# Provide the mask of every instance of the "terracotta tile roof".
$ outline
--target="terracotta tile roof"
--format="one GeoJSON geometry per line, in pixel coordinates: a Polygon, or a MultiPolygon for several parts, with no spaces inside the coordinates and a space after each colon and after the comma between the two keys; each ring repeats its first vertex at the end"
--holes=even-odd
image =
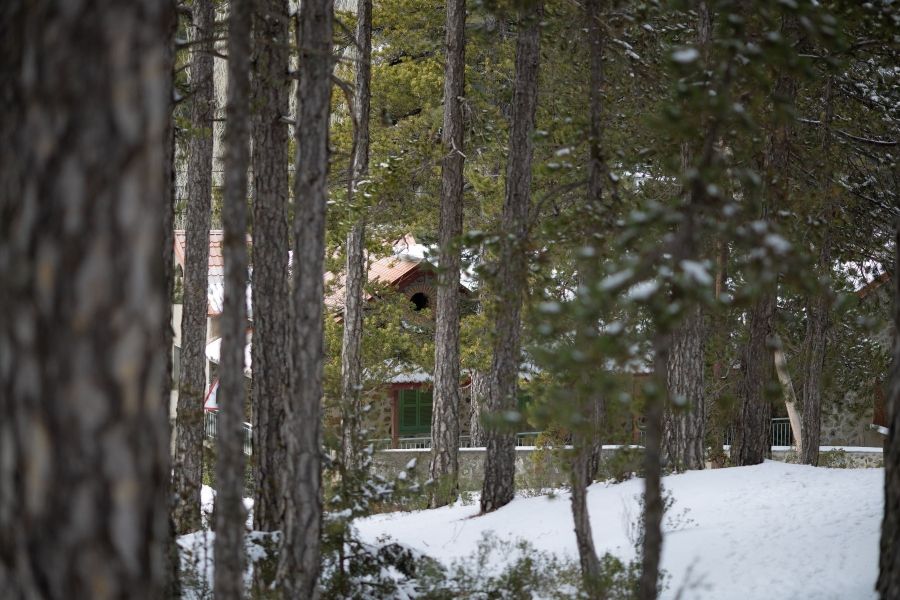
{"type": "MultiPolygon", "coordinates": [[[[380,283],[392,286],[398,284],[406,276],[418,268],[421,263],[422,259],[401,255],[395,255],[377,259],[370,264],[367,276],[367,281],[380,283]]],[[[325,305],[330,308],[339,310],[343,308],[344,302],[344,275],[340,274],[325,298],[325,305]]],[[[326,286],[335,280],[335,275],[331,273],[326,273],[325,278],[326,286]]],[[[371,298],[367,293],[367,300],[371,298]]]]}
{"type": "MultiPolygon", "coordinates": [[[[224,234],[222,230],[210,230],[209,242],[208,279],[208,315],[219,315],[222,311],[224,295],[224,276],[223,243],[224,234]]],[[[186,257],[186,230],[174,230],[174,252],[176,264],[184,269],[186,257]]],[[[251,242],[251,238],[248,234],[248,246],[251,242]]]]}
{"type": "MultiPolygon", "coordinates": [[[[223,241],[223,230],[211,230],[209,241],[209,268],[210,274],[214,274],[221,275],[224,271],[224,266],[222,249],[223,241]]],[[[175,254],[176,264],[184,268],[186,248],[186,234],[185,230],[175,230],[174,234],[175,242],[175,254]]]]}
{"type": "MultiPolygon", "coordinates": [[[[391,286],[397,285],[407,276],[416,270],[423,261],[422,257],[407,253],[417,243],[411,235],[407,235],[394,244],[394,254],[374,260],[370,265],[367,276],[368,281],[381,283],[391,286]]],[[[208,314],[213,315],[221,314],[223,302],[224,280],[224,267],[222,251],[223,241],[223,230],[210,230],[209,246],[208,314]]],[[[325,284],[331,287],[325,298],[325,306],[335,310],[342,310],[344,302],[344,275],[327,272],[325,276],[325,284]]],[[[182,230],[174,230],[174,251],[176,264],[184,268],[186,252],[186,232],[182,230]]],[[[248,244],[252,243],[248,235],[248,244]]]]}

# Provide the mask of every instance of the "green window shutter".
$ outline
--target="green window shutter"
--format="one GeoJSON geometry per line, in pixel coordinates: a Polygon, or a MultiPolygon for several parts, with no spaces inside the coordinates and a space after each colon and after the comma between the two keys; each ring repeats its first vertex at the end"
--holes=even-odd
{"type": "Polygon", "coordinates": [[[531,430],[531,425],[527,422],[526,415],[527,409],[532,401],[531,395],[518,389],[517,394],[517,406],[518,410],[523,417],[523,421],[521,422],[520,429],[522,428],[526,431],[531,430]]]}
{"type": "Polygon", "coordinates": [[[414,433],[417,427],[417,407],[415,390],[401,390],[399,395],[400,425],[400,434],[406,434],[414,433]]]}
{"type": "Polygon", "coordinates": [[[404,435],[420,435],[429,434],[431,426],[432,400],[431,390],[423,390],[407,389],[399,391],[399,434],[404,435]]]}
{"type": "Polygon", "coordinates": [[[420,392],[418,401],[419,407],[419,427],[425,431],[430,433],[432,417],[432,405],[433,401],[432,396],[432,392],[429,390],[420,392]]]}

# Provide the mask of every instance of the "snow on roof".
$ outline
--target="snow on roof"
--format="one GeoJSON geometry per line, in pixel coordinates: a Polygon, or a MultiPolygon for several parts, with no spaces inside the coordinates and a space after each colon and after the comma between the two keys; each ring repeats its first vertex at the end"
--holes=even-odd
{"type": "Polygon", "coordinates": [[[433,376],[417,368],[413,368],[412,370],[398,373],[386,381],[389,383],[429,383],[433,381],[433,376]]]}
{"type": "MultiPolygon", "coordinates": [[[[218,315],[222,314],[224,306],[224,275],[216,275],[211,273],[208,280],[208,302],[209,306],[208,315],[218,315]]],[[[248,281],[246,292],[246,298],[247,318],[251,320],[253,315],[252,298],[252,287],[248,281]]]]}
{"type": "MultiPolygon", "coordinates": [[[[395,286],[419,267],[424,262],[428,264],[425,258],[429,251],[427,247],[418,243],[412,235],[407,234],[392,244],[392,254],[379,258],[370,263],[367,277],[367,281],[382,283],[389,286],[395,286]]],[[[224,265],[222,249],[224,236],[222,230],[210,230],[209,243],[208,314],[212,316],[220,315],[223,311],[224,299],[224,265]]],[[[342,310],[344,303],[344,275],[327,272],[325,276],[325,285],[334,282],[324,301],[326,306],[335,310],[342,310]]],[[[174,250],[176,264],[184,268],[186,253],[186,234],[184,230],[174,230],[175,245],[174,250]]],[[[247,304],[248,318],[252,318],[252,290],[248,283],[247,296],[247,304]]],[[[289,253],[289,269],[294,257],[289,253]]],[[[252,243],[251,237],[247,235],[248,245],[252,243]]]]}
{"type": "MultiPolygon", "coordinates": [[[[416,243],[412,235],[408,234],[393,244],[391,255],[379,258],[370,263],[367,276],[367,281],[381,283],[389,286],[396,285],[423,263],[426,249],[423,245],[416,243]]],[[[345,285],[345,274],[336,275],[330,272],[325,274],[326,284],[336,280],[330,292],[326,296],[324,305],[333,309],[340,310],[344,307],[345,285]]],[[[372,297],[367,295],[366,300],[372,297]]]]}
{"type": "MultiPolygon", "coordinates": [[[[223,309],[224,295],[224,274],[223,245],[224,235],[223,230],[210,230],[209,239],[208,282],[208,315],[212,316],[221,314],[223,309]]],[[[176,264],[184,269],[186,257],[186,230],[174,230],[174,253],[176,264]]],[[[248,284],[247,299],[248,317],[252,318],[251,294],[248,284]]],[[[247,235],[247,242],[249,246],[252,242],[251,236],[247,235]]]]}
{"type": "MultiPolygon", "coordinates": [[[[220,364],[220,357],[222,338],[218,338],[207,344],[205,352],[207,359],[216,364],[220,364]]],[[[250,376],[252,369],[252,331],[248,329],[244,355],[245,361],[245,367],[244,369],[245,375],[250,376]]]]}

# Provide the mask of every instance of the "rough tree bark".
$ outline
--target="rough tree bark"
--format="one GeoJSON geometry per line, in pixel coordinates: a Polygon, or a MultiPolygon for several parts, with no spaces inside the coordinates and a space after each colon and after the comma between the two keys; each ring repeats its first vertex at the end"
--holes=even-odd
{"type": "Polygon", "coordinates": [[[670,465],[678,471],[703,469],[705,460],[704,445],[706,413],[704,383],[704,346],[705,332],[703,311],[699,304],[689,309],[681,323],[672,334],[672,344],[668,357],[668,370],[667,381],[669,396],[665,418],[664,439],[667,457],[670,465]]]}
{"type": "Polygon", "coordinates": [[[575,448],[572,464],[571,485],[571,507],[582,578],[586,589],[593,590],[599,585],[601,569],[594,544],[587,504],[587,488],[593,482],[589,472],[591,455],[588,449],[583,444],[575,448]]]}
{"type": "Polygon", "coordinates": [[[247,322],[246,292],[248,267],[247,235],[247,201],[249,157],[249,99],[250,33],[252,14],[252,0],[231,0],[229,7],[228,30],[228,79],[226,112],[227,126],[224,139],[225,159],[224,163],[225,181],[222,213],[223,221],[223,257],[225,276],[220,373],[220,384],[217,398],[219,407],[217,440],[214,559],[215,563],[214,588],[215,598],[223,600],[240,599],[243,595],[245,509],[243,501],[245,457],[243,451],[243,421],[246,396],[244,371],[247,322]]]}
{"type": "Polygon", "coordinates": [[[253,380],[252,392],[254,449],[256,488],[253,516],[255,529],[265,531],[280,530],[283,522],[283,498],[284,470],[287,457],[281,431],[289,389],[291,345],[289,309],[290,305],[288,271],[289,240],[287,210],[288,198],[288,127],[284,119],[288,113],[289,82],[287,77],[289,46],[289,22],[287,0],[258,0],[254,9],[253,28],[252,118],[253,212],[253,281],[252,292],[254,328],[252,350],[253,380]]]}
{"type": "MultiPolygon", "coordinates": [[[[818,465],[821,428],[822,394],[824,363],[827,344],[827,333],[830,321],[830,294],[824,290],[815,295],[808,310],[808,319],[806,337],[804,343],[804,366],[805,375],[802,386],[801,407],[802,411],[801,442],[801,463],[812,465],[818,465]]],[[[823,270],[830,269],[830,241],[827,231],[820,250],[819,268],[823,270]]]]}
{"type": "Polygon", "coordinates": [[[470,434],[470,442],[472,447],[484,447],[486,435],[484,425],[482,421],[482,412],[486,409],[489,395],[490,374],[480,370],[474,370],[471,374],[471,382],[470,399],[471,403],[470,426],[469,430],[470,434]]]}
{"type": "MultiPolygon", "coordinates": [[[[730,331],[723,307],[719,304],[723,295],[727,290],[729,246],[725,237],[720,235],[716,242],[716,268],[714,284],[714,297],[718,308],[713,313],[710,336],[715,348],[712,369],[713,384],[711,387],[712,393],[707,403],[710,415],[719,414],[723,409],[722,399],[726,393],[725,389],[730,369],[727,365],[727,349],[730,331]]],[[[724,430],[721,426],[721,420],[713,417],[709,420],[716,425],[709,432],[711,451],[710,459],[714,468],[724,467],[724,430]]]]}
{"type": "Polygon", "coordinates": [[[638,596],[639,600],[653,600],[657,597],[659,589],[659,569],[663,539],[661,526],[664,510],[661,481],[661,471],[664,412],[668,393],[666,370],[669,360],[668,356],[672,337],[670,332],[659,330],[654,343],[654,381],[653,392],[648,394],[645,409],[646,427],[645,431],[643,464],[645,473],[645,482],[643,519],[644,535],[641,553],[641,573],[639,581],[638,596]]]}
{"type": "MultiPolygon", "coordinates": [[[[365,215],[360,216],[348,233],[346,241],[347,246],[343,335],[342,339],[341,372],[342,443],[344,467],[350,471],[360,466],[362,365],[362,337],[364,309],[364,288],[366,281],[365,232],[365,215]]],[[[371,65],[372,0],[357,0],[357,12],[355,78],[355,101],[353,106],[355,127],[354,151],[348,190],[348,202],[352,203],[357,187],[367,173],[369,154],[369,128],[371,65]]]]}
{"type": "Polygon", "coordinates": [[[739,466],[750,465],[762,463],[770,451],[771,441],[770,427],[772,407],[766,391],[774,376],[774,362],[770,344],[773,332],[776,307],[776,298],[773,292],[766,292],[754,303],[749,312],[748,319],[749,335],[742,362],[741,406],[731,452],[732,461],[739,466]]]}
{"type": "Polygon", "coordinates": [[[771,405],[766,395],[766,389],[774,374],[774,362],[768,341],[772,332],[776,306],[776,298],[770,292],[766,292],[751,306],[748,316],[748,340],[743,350],[741,365],[741,380],[739,386],[739,398],[740,402],[735,420],[734,438],[730,450],[731,463],[738,466],[761,464],[769,454],[771,443],[770,437],[771,405]]]}
{"type": "MultiPolygon", "coordinates": [[[[583,381],[578,397],[580,404],[578,412],[586,416],[586,428],[573,431],[574,454],[571,477],[571,506],[582,577],[586,590],[599,593],[598,588],[601,569],[594,544],[587,504],[587,488],[592,482],[599,465],[602,446],[601,434],[605,412],[602,394],[594,390],[590,381],[583,381]]],[[[587,24],[586,30],[590,56],[590,155],[587,198],[584,207],[584,222],[587,226],[586,237],[588,245],[595,242],[592,224],[599,222],[603,214],[603,185],[606,168],[603,150],[603,98],[604,76],[602,63],[604,35],[601,19],[601,0],[588,0],[585,5],[587,24]]],[[[589,282],[594,279],[593,256],[580,261],[579,272],[584,281],[589,282]]],[[[578,344],[592,344],[594,336],[578,335],[578,344]]],[[[589,329],[593,334],[593,324],[589,329]]]]}
{"type": "MultiPolygon", "coordinates": [[[[166,93],[168,100],[166,119],[165,143],[166,153],[164,169],[165,193],[165,203],[162,222],[163,240],[163,275],[166,301],[164,305],[164,344],[168,354],[163,382],[162,409],[170,428],[170,448],[171,446],[171,417],[170,410],[173,386],[173,348],[172,307],[174,287],[174,227],[175,191],[175,133],[174,112],[175,106],[174,85],[176,52],[175,47],[175,38],[178,26],[178,21],[175,2],[171,1],[165,62],[165,68],[168,72],[166,93]]],[[[175,506],[173,502],[168,519],[167,558],[168,562],[166,590],[166,597],[173,598],[181,597],[179,577],[180,562],[173,511],[175,506]]],[[[173,483],[171,477],[167,482],[169,486],[168,497],[174,498],[171,488],[173,483]]]]}
{"type": "MultiPolygon", "coordinates": [[[[476,369],[471,372],[469,428],[470,438],[470,446],[475,447],[484,447],[486,442],[485,437],[485,427],[482,419],[484,411],[488,409],[490,378],[490,373],[480,369],[476,369]]],[[[489,297],[488,280],[481,279],[479,287],[479,294],[482,299],[489,297]]],[[[481,243],[479,249],[477,263],[479,267],[484,263],[486,255],[485,243],[481,243]]],[[[483,299],[477,306],[478,313],[482,315],[486,307],[483,299]]],[[[485,216],[483,205],[480,212],[483,220],[485,216]]]]}
{"type": "MultiPolygon", "coordinates": [[[[801,394],[802,420],[802,439],[800,458],[803,464],[818,465],[821,430],[821,420],[823,376],[828,330],[830,326],[831,292],[824,286],[809,300],[807,329],[804,343],[803,382],[801,394]]],[[[834,218],[829,208],[830,200],[826,200],[826,220],[819,250],[817,274],[826,280],[831,268],[831,243],[830,220],[834,218]]],[[[830,139],[829,127],[833,116],[833,102],[832,81],[830,77],[826,83],[825,100],[825,107],[821,137],[821,155],[823,163],[820,168],[824,171],[830,167],[825,161],[828,154],[830,139]]]]}
{"type": "MultiPolygon", "coordinates": [[[[531,177],[540,49],[540,21],[543,15],[543,2],[539,0],[520,12],[520,28],[517,39],[515,76],[506,179],[506,190],[502,216],[502,232],[496,282],[492,287],[496,290],[494,315],[496,319],[489,393],[490,411],[516,410],[516,391],[520,358],[521,310],[527,275],[527,223],[530,205],[531,177]]],[[[514,494],[515,454],[515,434],[504,430],[487,431],[485,473],[480,505],[482,513],[491,512],[511,501],[514,494]]]]}
{"type": "Polygon", "coordinates": [[[432,450],[430,476],[438,484],[431,496],[431,507],[439,507],[453,501],[457,494],[458,481],[460,352],[459,347],[460,322],[459,295],[461,257],[459,245],[463,223],[463,170],[464,166],[462,105],[465,88],[465,30],[466,0],[448,0],[446,7],[444,102],[442,137],[442,167],[439,236],[439,269],[437,275],[434,388],[434,401],[431,426],[432,450]]]}
{"type": "MultiPolygon", "coordinates": [[[[880,543],[879,575],[876,588],[882,600],[893,600],[900,597],[900,335],[895,334],[893,342],[893,355],[887,401],[889,431],[884,449],[885,478],[884,491],[885,500],[880,543]]],[[[900,261],[900,218],[896,219],[894,285],[894,319],[895,331],[900,331],[900,261]]],[[[900,211],[900,201],[894,207],[900,211]]]]}
{"type": "Polygon", "coordinates": [[[333,0],[306,0],[301,4],[297,32],[297,45],[299,49],[299,79],[297,89],[298,114],[296,131],[297,159],[295,174],[295,257],[293,299],[295,344],[291,383],[292,392],[286,422],[289,429],[286,438],[289,455],[289,483],[286,487],[286,514],[285,533],[279,570],[283,577],[286,598],[314,598],[319,574],[322,509],[321,465],[322,455],[322,378],[324,345],[323,316],[325,232],[328,158],[328,131],[332,68],[333,0]]]}
{"type": "MultiPolygon", "coordinates": [[[[777,281],[766,281],[773,274],[761,273],[764,289],[749,311],[749,334],[743,360],[743,378],[741,396],[741,407],[732,452],[732,461],[741,466],[762,463],[769,453],[771,445],[771,403],[766,391],[773,380],[774,366],[772,351],[776,301],[777,281]]],[[[766,196],[762,219],[769,221],[776,211],[785,204],[788,192],[791,123],[785,119],[773,125],[768,137],[765,150],[766,196]]],[[[775,101],[793,105],[796,99],[797,85],[795,78],[790,74],[782,72],[777,77],[774,92],[775,101]]],[[[786,17],[782,27],[783,35],[794,38],[797,25],[795,17],[786,17]]]]}
{"type": "MultiPolygon", "coordinates": [[[[706,417],[704,369],[705,341],[704,315],[701,306],[697,305],[688,310],[681,323],[673,332],[667,367],[668,401],[666,405],[664,428],[664,444],[668,461],[677,471],[703,469],[705,465],[704,445],[706,417]]],[[[689,229],[681,236],[684,240],[680,260],[697,260],[697,244],[693,237],[693,226],[692,215],[701,198],[697,198],[692,185],[688,184],[686,188],[688,217],[683,227],[689,229]]],[[[712,39],[712,14],[706,2],[699,2],[698,7],[697,42],[702,52],[704,63],[709,65],[709,51],[712,39]]],[[[694,163],[694,153],[690,143],[683,143],[681,150],[682,172],[687,173],[694,163]]],[[[712,121],[707,122],[704,138],[709,138],[712,121]]]]}
{"type": "Polygon", "coordinates": [[[176,448],[173,484],[174,502],[173,516],[177,532],[183,534],[200,529],[200,494],[202,478],[203,408],[206,378],[207,298],[210,213],[211,208],[213,149],[213,120],[215,116],[215,100],[213,80],[213,64],[215,9],[213,0],[199,0],[193,5],[194,39],[199,42],[193,47],[190,77],[193,90],[190,113],[191,129],[188,152],[185,267],[181,335],[181,364],[175,435],[176,448]]]}
{"type": "Polygon", "coordinates": [[[0,590],[9,598],[160,598],[165,594],[169,464],[169,422],[161,404],[168,351],[164,335],[166,295],[163,266],[163,216],[166,199],[166,133],[171,73],[167,59],[173,4],[135,0],[69,5],[56,2],[12,0],[0,7],[0,70],[4,108],[0,123],[3,165],[0,169],[0,370],[0,531],[0,590]]]}

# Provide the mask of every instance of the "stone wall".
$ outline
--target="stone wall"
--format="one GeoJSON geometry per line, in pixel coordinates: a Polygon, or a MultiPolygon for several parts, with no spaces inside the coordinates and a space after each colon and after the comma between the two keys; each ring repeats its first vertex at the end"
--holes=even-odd
{"type": "MultiPolygon", "coordinates": [[[[516,483],[518,488],[550,488],[561,487],[567,483],[568,477],[563,466],[565,461],[551,451],[529,447],[516,449],[516,483]]],[[[421,482],[427,479],[431,454],[428,449],[411,449],[407,450],[385,450],[376,452],[373,460],[376,473],[386,478],[394,478],[414,457],[417,462],[410,475],[421,482]]],[[[459,479],[460,489],[468,491],[480,490],[483,480],[485,453],[484,448],[466,448],[459,451],[459,479]]]]}
{"type": "MultiPolygon", "coordinates": [[[[837,468],[880,468],[884,466],[882,449],[874,447],[853,447],[821,446],[820,452],[819,466],[837,468]]],[[[792,463],[799,463],[799,457],[794,449],[772,449],[772,459],[792,463]]]]}
{"type": "MultiPolygon", "coordinates": [[[[516,487],[521,490],[538,490],[568,486],[567,458],[568,448],[554,450],[534,447],[521,447],[516,449],[516,487]]],[[[409,472],[409,476],[421,482],[428,478],[430,451],[426,449],[410,449],[406,450],[385,450],[376,452],[373,460],[376,473],[385,478],[393,478],[404,469],[411,459],[416,458],[416,467],[409,472]]],[[[823,446],[820,461],[821,467],[850,468],[883,468],[883,456],[880,448],[844,448],[823,446]]],[[[601,479],[626,477],[628,473],[639,471],[641,448],[633,446],[610,446],[603,449],[601,479]]],[[[460,449],[459,458],[460,473],[459,477],[460,489],[466,491],[480,491],[483,479],[485,452],[483,448],[460,449]]],[[[797,453],[789,448],[774,448],[771,457],[778,461],[797,462],[797,453]]]]}
{"type": "Polygon", "coordinates": [[[865,394],[861,396],[855,392],[849,392],[839,399],[832,399],[823,406],[820,444],[824,445],[839,446],[881,446],[886,438],[872,429],[869,425],[873,422],[874,402],[870,394],[865,394]]]}

